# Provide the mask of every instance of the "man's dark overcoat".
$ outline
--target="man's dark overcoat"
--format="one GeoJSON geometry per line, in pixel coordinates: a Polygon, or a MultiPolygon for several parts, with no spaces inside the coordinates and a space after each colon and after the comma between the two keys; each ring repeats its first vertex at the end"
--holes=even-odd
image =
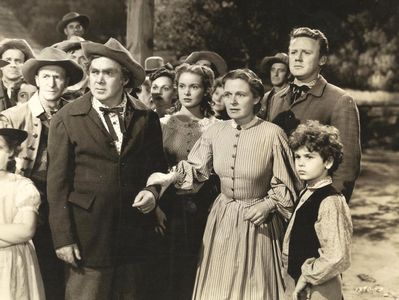
{"type": "Polygon", "coordinates": [[[82,256],[82,265],[88,267],[114,266],[115,264],[129,262],[147,255],[149,235],[153,227],[151,214],[144,215],[131,206],[137,193],[145,187],[148,176],[154,172],[167,170],[163,152],[161,128],[157,114],[150,111],[138,100],[129,96],[125,117],[126,131],[119,156],[111,137],[91,104],[92,95],[89,93],[62,108],[53,118],[50,127],[48,147],[49,160],[48,175],[48,199],[50,207],[50,223],[55,249],[77,242],[82,256]]]}

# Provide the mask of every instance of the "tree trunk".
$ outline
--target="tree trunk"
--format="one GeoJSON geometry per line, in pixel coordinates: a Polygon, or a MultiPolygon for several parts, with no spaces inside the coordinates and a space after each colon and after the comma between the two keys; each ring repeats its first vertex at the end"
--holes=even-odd
{"type": "Polygon", "coordinates": [[[145,58],[153,55],[153,39],[154,17],[154,0],[127,0],[127,21],[126,40],[127,48],[136,60],[143,65],[145,58]]]}

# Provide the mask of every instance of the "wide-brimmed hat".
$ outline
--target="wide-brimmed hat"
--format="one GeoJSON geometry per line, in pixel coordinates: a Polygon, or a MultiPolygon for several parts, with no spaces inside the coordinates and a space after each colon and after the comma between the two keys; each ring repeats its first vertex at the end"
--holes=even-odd
{"type": "Polygon", "coordinates": [[[11,128],[0,128],[0,136],[6,136],[10,138],[14,141],[19,145],[27,138],[27,132],[23,130],[11,128]]]}
{"type": "Polygon", "coordinates": [[[194,64],[200,60],[207,60],[211,62],[214,65],[219,76],[224,75],[227,71],[228,70],[227,65],[225,61],[220,55],[215,52],[211,51],[196,51],[192,53],[185,59],[184,63],[194,64]]]}
{"type": "Polygon", "coordinates": [[[162,57],[158,56],[151,56],[147,58],[146,57],[144,64],[144,68],[146,73],[149,74],[164,66],[165,65],[164,60],[162,57]]]}
{"type": "Polygon", "coordinates": [[[135,88],[141,85],[144,80],[146,75],[144,70],[142,66],[133,58],[131,54],[120,42],[113,38],[111,38],[104,44],[97,43],[91,42],[87,42],[82,44],[82,48],[85,56],[89,59],[93,56],[103,56],[114,60],[120,64],[125,67],[130,71],[132,76],[129,81],[125,87],[135,88]]]}
{"type": "Polygon", "coordinates": [[[0,60],[0,68],[5,66],[9,64],[8,62],[1,59],[0,60]]]}
{"type": "Polygon", "coordinates": [[[81,43],[87,41],[83,38],[78,36],[72,36],[70,39],[62,41],[52,45],[51,47],[57,48],[63,50],[61,51],[67,52],[73,49],[81,49],[81,43]]]}
{"type": "Polygon", "coordinates": [[[272,64],[277,63],[282,63],[288,66],[289,64],[288,55],[285,53],[278,53],[273,56],[264,57],[261,62],[260,67],[261,71],[265,73],[269,72],[272,65],[272,64]]]}
{"type": "Polygon", "coordinates": [[[35,56],[33,51],[31,47],[26,40],[22,39],[13,39],[5,38],[7,39],[3,39],[0,43],[0,57],[6,50],[11,49],[17,49],[24,53],[25,57],[25,61],[35,56]]]}
{"type": "Polygon", "coordinates": [[[68,57],[67,53],[59,49],[51,47],[47,47],[42,50],[35,58],[30,59],[23,64],[22,71],[23,76],[28,83],[36,86],[35,77],[39,69],[44,66],[49,65],[56,65],[62,67],[66,72],[66,74],[69,79],[68,86],[71,86],[81,81],[84,73],[82,69],[78,64],[68,57]]]}
{"type": "Polygon", "coordinates": [[[59,33],[64,34],[64,29],[67,24],[73,21],[77,21],[83,26],[86,31],[89,25],[90,21],[90,20],[88,16],[74,12],[70,12],[65,15],[62,18],[58,23],[56,28],[59,33]]]}

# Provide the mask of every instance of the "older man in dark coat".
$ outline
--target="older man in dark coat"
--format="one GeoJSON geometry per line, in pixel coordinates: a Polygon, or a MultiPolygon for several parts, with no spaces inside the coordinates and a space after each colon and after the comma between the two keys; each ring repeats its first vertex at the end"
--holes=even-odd
{"type": "Polygon", "coordinates": [[[148,244],[153,227],[151,212],[155,206],[158,192],[156,187],[151,187],[144,191],[140,191],[146,184],[146,179],[152,172],[167,169],[163,153],[161,128],[157,114],[149,110],[140,102],[126,93],[124,88],[135,88],[143,82],[145,75],[143,68],[134,60],[129,52],[117,41],[111,38],[106,44],[88,42],[83,45],[84,52],[89,61],[89,83],[91,92],[64,107],[54,118],[51,124],[49,140],[48,198],[50,205],[50,225],[52,230],[55,249],[58,257],[68,263],[66,287],[66,299],[145,299],[143,260],[148,254],[148,244]],[[137,201],[132,204],[138,193],[137,201]]]}
{"type": "Polygon", "coordinates": [[[361,152],[359,114],[356,104],[352,97],[338,87],[327,82],[320,74],[320,70],[327,60],[328,46],[328,41],[324,34],[318,30],[303,27],[292,30],[289,48],[289,67],[294,79],[293,84],[278,93],[271,99],[269,120],[279,125],[289,134],[300,123],[310,120],[318,120],[323,124],[335,126],[340,132],[344,148],[343,162],[333,176],[333,185],[336,190],[343,193],[349,202],[358,174],[359,176],[361,152]]]}

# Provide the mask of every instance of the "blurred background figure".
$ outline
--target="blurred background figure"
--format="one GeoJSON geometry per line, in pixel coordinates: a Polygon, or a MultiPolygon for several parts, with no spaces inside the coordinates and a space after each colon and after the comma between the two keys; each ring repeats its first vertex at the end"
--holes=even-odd
{"type": "Polygon", "coordinates": [[[67,40],[74,36],[82,37],[87,33],[90,22],[90,20],[88,16],[80,14],[76,12],[70,12],[65,15],[62,18],[58,23],[56,29],[57,27],[57,30],[60,34],[65,35],[67,40]]]}
{"type": "Polygon", "coordinates": [[[20,88],[18,92],[17,98],[18,100],[17,105],[23,104],[29,100],[37,90],[37,87],[28,83],[24,81],[22,81],[21,85],[20,83],[20,88]]]}
{"type": "Polygon", "coordinates": [[[177,99],[174,87],[174,83],[175,73],[171,64],[166,64],[166,65],[158,69],[154,72],[150,74],[149,78],[151,83],[151,99],[157,113],[160,118],[168,114],[174,113],[176,109],[174,105],[177,99]]]}
{"type": "Polygon", "coordinates": [[[0,42],[0,58],[9,63],[1,68],[2,77],[0,81],[0,111],[2,111],[17,104],[18,100],[18,94],[23,78],[21,69],[24,62],[29,59],[35,57],[32,49],[26,40],[20,39],[5,39],[0,42]]]}
{"type": "Polygon", "coordinates": [[[211,91],[212,99],[211,104],[214,115],[217,119],[226,120],[230,119],[230,118],[227,113],[223,97],[224,90],[223,87],[222,77],[220,77],[215,80],[211,91]]]}
{"type": "Polygon", "coordinates": [[[65,91],[63,95],[63,99],[70,101],[76,99],[89,91],[88,82],[88,78],[86,72],[88,62],[86,57],[85,57],[83,52],[81,43],[87,41],[81,37],[77,36],[72,36],[69,40],[65,40],[61,42],[55,44],[51,47],[57,48],[66,52],[71,59],[80,65],[83,70],[85,71],[83,79],[78,83],[72,86],[69,86],[65,91]]]}
{"type": "Polygon", "coordinates": [[[151,98],[151,82],[149,77],[151,73],[155,72],[158,69],[164,66],[164,61],[162,57],[158,56],[151,56],[146,58],[144,63],[144,67],[146,74],[146,78],[145,80],[140,87],[139,87],[134,91],[138,99],[142,102],[149,108],[153,110],[157,109],[156,108],[151,98]]]}
{"type": "Polygon", "coordinates": [[[279,91],[287,87],[291,76],[289,69],[288,62],[288,55],[285,53],[277,53],[276,55],[263,58],[260,66],[261,72],[266,74],[270,74],[270,82],[272,86],[272,89],[266,93],[261,101],[261,107],[257,115],[259,117],[265,120],[269,120],[268,116],[269,112],[270,105],[270,99],[279,91]]]}
{"type": "Polygon", "coordinates": [[[190,64],[196,64],[206,66],[210,68],[211,68],[215,75],[215,77],[218,77],[224,75],[227,71],[228,70],[227,65],[225,61],[220,55],[215,52],[211,51],[197,51],[193,52],[186,58],[184,62],[190,64]]]}

